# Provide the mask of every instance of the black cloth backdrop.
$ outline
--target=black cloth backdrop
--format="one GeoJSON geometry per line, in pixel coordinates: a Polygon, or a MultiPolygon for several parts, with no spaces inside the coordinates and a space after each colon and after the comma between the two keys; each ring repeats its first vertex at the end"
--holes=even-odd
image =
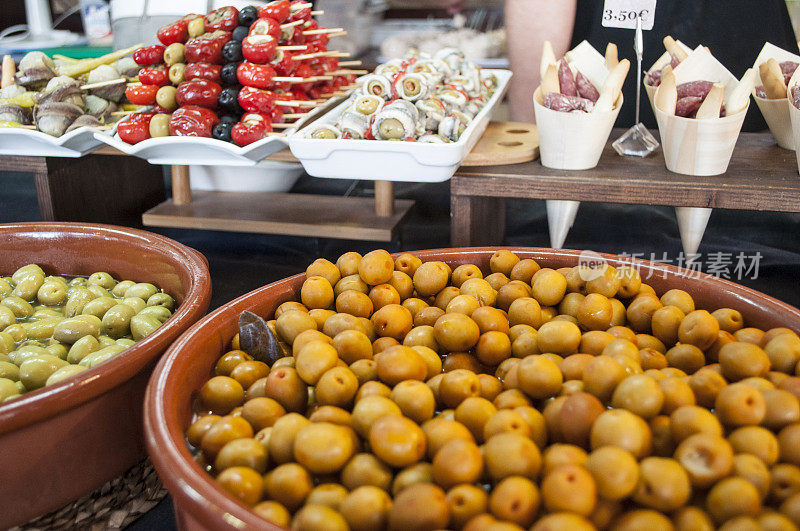
{"type": "MultiPolygon", "coordinates": [[[[658,0],[653,30],[644,32],[644,47],[643,68],[648,69],[664,52],[663,39],[667,34],[693,48],[701,44],[708,47],[714,56],[738,78],[752,65],[765,42],[770,42],[798,55],[798,46],[784,0],[658,0]]],[[[616,125],[626,127],[633,124],[635,118],[636,64],[633,46],[634,30],[602,27],[604,1],[600,0],[578,0],[572,47],[586,39],[603,54],[608,41],[618,44],[620,59],[629,58],[632,66],[623,90],[625,100],[616,125]]],[[[758,131],[767,128],[755,103],[750,106],[743,131],[758,131]]],[[[641,120],[647,127],[656,128],[655,116],[642,90],[641,120]]]]}

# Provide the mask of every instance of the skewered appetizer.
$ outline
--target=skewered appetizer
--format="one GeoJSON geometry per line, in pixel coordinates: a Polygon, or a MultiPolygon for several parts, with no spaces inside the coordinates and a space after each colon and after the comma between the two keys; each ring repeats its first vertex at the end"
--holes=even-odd
{"type": "Polygon", "coordinates": [[[345,138],[375,140],[416,141],[430,143],[456,142],[475,116],[483,107],[496,89],[496,80],[493,75],[484,73],[476,66],[465,59],[463,53],[454,49],[445,49],[433,56],[411,52],[401,59],[395,59],[381,65],[373,73],[359,79],[360,89],[351,96],[350,104],[335,124],[314,124],[305,133],[308,138],[325,139],[345,138]]]}
{"type": "Polygon", "coordinates": [[[130,70],[123,58],[135,49],[131,48],[110,54],[99,58],[71,64],[59,65],[42,52],[34,51],[26,54],[17,67],[9,56],[3,61],[2,89],[0,87],[0,123],[4,127],[19,127],[38,130],[52,136],[57,137],[83,126],[99,127],[113,120],[111,113],[115,112],[124,94],[126,80],[119,68],[126,72],[130,70]]]}
{"type": "Polygon", "coordinates": [[[542,62],[540,67],[542,80],[540,90],[541,104],[549,109],[561,112],[577,112],[590,113],[595,111],[604,112],[613,110],[628,72],[630,64],[626,58],[618,62],[616,45],[609,44],[606,53],[606,66],[609,72],[599,90],[578,68],[570,59],[569,53],[563,58],[557,61],[550,41],[545,41],[543,47],[542,62]]]}
{"type": "Polygon", "coordinates": [[[248,6],[238,10],[233,7],[224,7],[203,15],[190,14],[158,30],[159,44],[143,48],[133,56],[140,68],[138,76],[140,84],[128,86],[126,94],[130,102],[149,107],[121,125],[117,130],[122,141],[134,144],[151,137],[174,136],[210,137],[243,146],[265,138],[277,127],[301,116],[303,109],[314,107],[317,100],[333,95],[354,81],[351,71],[340,69],[338,58],[346,54],[326,50],[330,35],[344,34],[340,28],[322,29],[311,17],[310,4],[299,0],[278,0],[260,7],[248,6]]]}

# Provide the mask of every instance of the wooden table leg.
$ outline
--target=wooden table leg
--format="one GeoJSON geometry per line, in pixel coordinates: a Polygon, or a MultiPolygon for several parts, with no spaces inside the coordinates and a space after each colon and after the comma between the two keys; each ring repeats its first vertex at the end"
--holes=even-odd
{"type": "Polygon", "coordinates": [[[383,217],[391,217],[394,213],[394,185],[392,181],[375,181],[374,185],[375,189],[375,210],[377,215],[383,217]]]}
{"type": "Polygon", "coordinates": [[[165,190],[163,174],[161,166],[154,166],[141,159],[108,155],[91,155],[78,158],[66,158],[54,157],[42,158],[42,166],[32,168],[34,175],[41,215],[43,220],[95,222],[132,226],[141,226],[141,213],[165,200],[165,190]]]}
{"type": "Polygon", "coordinates": [[[451,194],[451,245],[455,247],[489,245],[502,245],[505,233],[505,198],[460,196],[451,194]]]}
{"type": "Polygon", "coordinates": [[[173,202],[177,205],[188,204],[192,202],[192,197],[189,172],[189,167],[184,165],[172,165],[172,186],[173,202]]]}

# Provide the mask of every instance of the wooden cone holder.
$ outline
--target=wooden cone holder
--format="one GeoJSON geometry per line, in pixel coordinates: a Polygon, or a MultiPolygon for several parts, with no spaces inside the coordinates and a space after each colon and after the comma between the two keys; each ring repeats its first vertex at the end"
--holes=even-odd
{"type": "Polygon", "coordinates": [[[687,258],[695,256],[699,248],[711,213],[713,209],[700,207],[675,207],[676,215],[684,253],[687,258]]]}
{"type": "Polygon", "coordinates": [[[564,243],[567,235],[574,222],[580,202],[579,201],[559,200],[546,200],[546,206],[549,230],[551,248],[563,248],[564,243]]]}

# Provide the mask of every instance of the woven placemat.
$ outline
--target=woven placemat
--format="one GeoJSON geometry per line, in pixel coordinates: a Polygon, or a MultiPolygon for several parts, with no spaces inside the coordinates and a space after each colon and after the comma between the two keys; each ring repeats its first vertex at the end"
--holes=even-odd
{"type": "Polygon", "coordinates": [[[90,494],[84,496],[64,507],[11,530],[12,531],[25,531],[61,529],[80,529],[93,531],[122,529],[150,510],[166,496],[167,492],[161,483],[149,459],[145,459],[124,473],[90,494]]]}

